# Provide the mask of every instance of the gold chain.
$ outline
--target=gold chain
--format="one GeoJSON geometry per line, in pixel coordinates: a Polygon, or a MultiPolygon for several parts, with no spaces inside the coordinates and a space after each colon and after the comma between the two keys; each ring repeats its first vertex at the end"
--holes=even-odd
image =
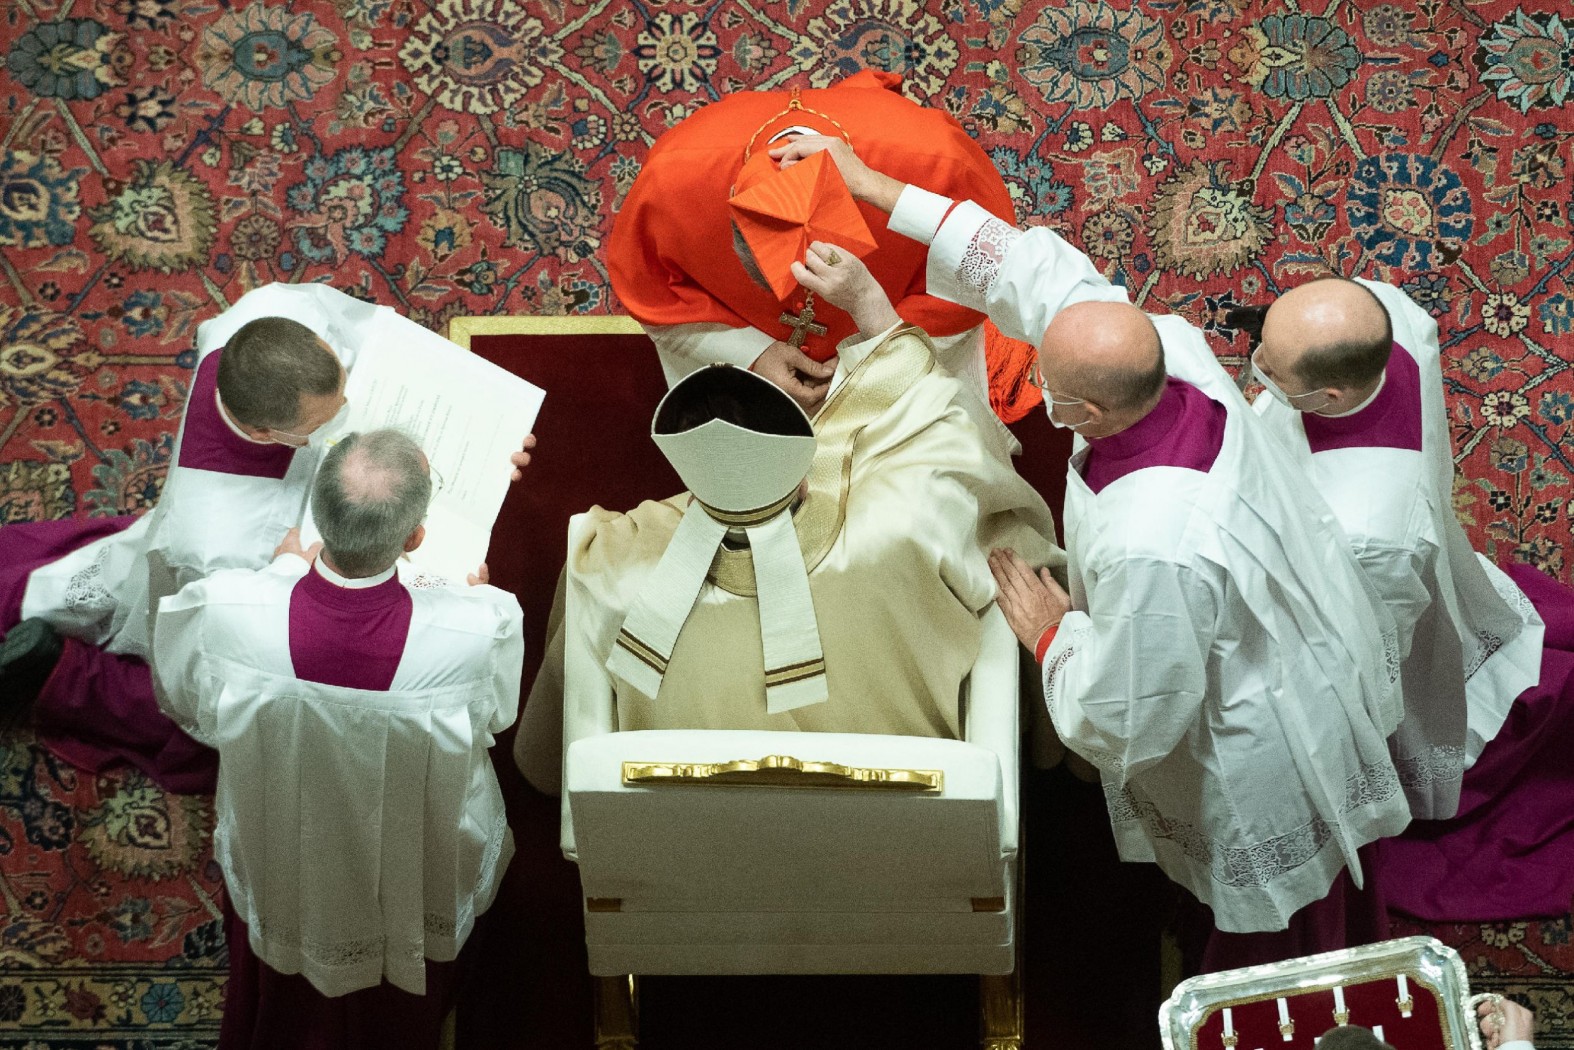
{"type": "Polygon", "coordinates": [[[789,100],[785,108],[766,119],[751,136],[745,150],[744,159],[745,164],[751,155],[754,144],[762,132],[778,119],[796,112],[801,112],[821,118],[833,126],[843,139],[851,146],[850,137],[841,124],[829,115],[804,105],[800,97],[800,88],[794,87],[791,91],[789,100]]]}

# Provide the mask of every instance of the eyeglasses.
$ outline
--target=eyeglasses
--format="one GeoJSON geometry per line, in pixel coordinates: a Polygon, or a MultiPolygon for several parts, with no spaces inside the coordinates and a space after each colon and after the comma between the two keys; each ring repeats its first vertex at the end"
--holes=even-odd
{"type": "Polygon", "coordinates": [[[1046,382],[1039,364],[1035,363],[1029,373],[1029,381],[1038,388],[1050,404],[1064,406],[1068,406],[1088,403],[1085,398],[1065,399],[1057,398],[1046,382]]]}

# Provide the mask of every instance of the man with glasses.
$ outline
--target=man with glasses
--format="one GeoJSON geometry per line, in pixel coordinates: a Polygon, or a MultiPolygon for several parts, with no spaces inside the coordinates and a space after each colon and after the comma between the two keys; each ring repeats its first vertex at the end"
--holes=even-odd
{"type": "MultiPolygon", "coordinates": [[[[269,562],[284,532],[300,523],[329,424],[345,406],[344,385],[363,348],[361,334],[380,308],[321,285],[272,284],[251,292],[197,331],[198,360],[158,503],[139,518],[17,524],[0,533],[0,629],[7,632],[0,648],[0,693],[14,722],[30,708],[42,743],[78,767],[93,771],[128,761],[173,791],[212,790],[213,755],[181,734],[155,707],[148,667],[153,616],[158,598],[219,568],[257,568],[269,562]]],[[[530,457],[523,451],[514,455],[515,477],[530,457]]]]}
{"type": "Polygon", "coordinates": [[[501,792],[486,749],[516,717],[523,655],[521,612],[515,597],[486,585],[483,565],[466,588],[425,588],[400,581],[396,563],[421,544],[432,485],[425,457],[414,441],[395,430],[343,436],[325,456],[311,495],[322,548],[284,552],[265,568],[219,571],[162,600],[155,667],[168,710],[185,730],[219,751],[215,852],[226,882],[226,930],[231,967],[219,1047],[435,1048],[457,987],[456,957],[493,898],[512,849],[501,792]]]}
{"type": "Polygon", "coordinates": [[[1036,343],[1049,418],[1080,435],[1069,470],[1065,514],[1070,594],[1004,549],[992,555],[1001,606],[1019,637],[1041,660],[1047,709],[1065,743],[1099,768],[1121,857],[1154,862],[1212,909],[1216,935],[1207,968],[1282,958],[1385,936],[1378,902],[1356,899],[1363,846],[1403,828],[1410,816],[1385,744],[1399,717],[1396,634],[1315,491],[1295,482],[1289,454],[1270,439],[1197,330],[1178,317],[1152,317],[1135,307],[1081,254],[1047,229],[1017,230],[969,202],[956,203],[869,170],[844,144],[803,139],[777,152],[784,166],[817,147],[831,149],[855,197],[892,213],[890,227],[928,245],[927,286],[931,294],[985,310],[1006,335],[1036,343]]]}

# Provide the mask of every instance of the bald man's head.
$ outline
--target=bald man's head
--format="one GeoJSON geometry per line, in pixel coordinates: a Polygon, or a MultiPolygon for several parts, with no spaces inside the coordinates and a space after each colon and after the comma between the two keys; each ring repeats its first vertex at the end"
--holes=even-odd
{"type": "Polygon", "coordinates": [[[393,565],[424,518],[432,492],[432,480],[426,458],[415,441],[395,429],[346,434],[326,455],[313,486],[313,513],[333,568],[349,577],[374,576],[393,565]]]}
{"type": "Polygon", "coordinates": [[[1039,360],[1046,387],[1061,399],[1081,399],[1099,405],[1123,428],[1145,416],[1159,400],[1165,384],[1164,354],[1159,334],[1147,314],[1133,305],[1116,302],[1081,302],[1062,309],[1047,327],[1039,349],[1039,360]]]}
{"type": "Polygon", "coordinates": [[[1280,380],[1282,386],[1299,386],[1306,390],[1360,388],[1375,383],[1386,367],[1393,340],[1390,318],[1380,298],[1360,283],[1340,277],[1325,277],[1303,284],[1280,296],[1268,310],[1263,324],[1259,364],[1280,380]]]}

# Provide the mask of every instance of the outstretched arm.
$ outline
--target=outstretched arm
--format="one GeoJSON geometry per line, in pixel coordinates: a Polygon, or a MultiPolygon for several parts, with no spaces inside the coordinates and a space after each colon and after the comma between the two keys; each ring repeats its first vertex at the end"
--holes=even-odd
{"type": "MultiPolygon", "coordinates": [[[[973,201],[956,201],[871,170],[843,139],[827,136],[803,136],[771,152],[786,167],[816,152],[830,152],[854,197],[892,214],[889,229],[930,246],[926,272],[926,295],[986,313],[1005,335],[1037,345],[1054,313],[1072,303],[1085,300],[1127,301],[1126,289],[1111,285],[1086,255],[1049,230],[1038,226],[1024,232],[973,201]]],[[[897,307],[906,315],[905,303],[897,307]]]]}
{"type": "Polygon", "coordinates": [[[796,137],[787,144],[771,150],[770,156],[778,160],[780,168],[784,170],[813,154],[824,151],[829,153],[855,199],[872,205],[889,214],[894,208],[906,185],[897,179],[872,169],[860,159],[845,140],[832,136],[815,135],[796,137]]]}

